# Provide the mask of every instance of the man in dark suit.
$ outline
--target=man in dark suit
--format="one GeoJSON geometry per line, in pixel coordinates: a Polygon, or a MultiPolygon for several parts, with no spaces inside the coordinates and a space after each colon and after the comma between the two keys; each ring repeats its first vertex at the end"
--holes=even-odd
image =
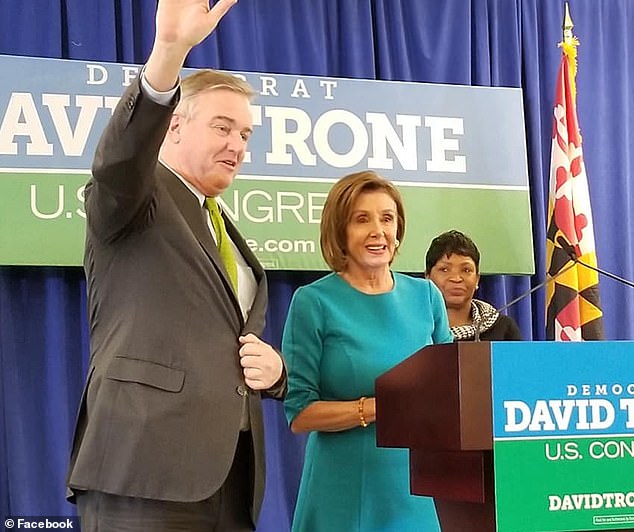
{"type": "Polygon", "coordinates": [[[263,329],[267,296],[264,271],[235,227],[224,215],[220,226],[214,223],[209,202],[230,186],[242,162],[252,127],[250,108],[251,88],[237,77],[214,71],[201,71],[179,82],[179,73],[191,48],[205,39],[236,0],[219,0],[210,10],[208,0],[158,0],[154,46],[141,76],[124,94],[100,140],[85,196],[87,223],[85,262],[89,301],[91,344],[90,369],[80,408],[68,480],[71,497],[77,500],[83,531],[253,530],[264,491],[264,451],[261,394],[282,398],[286,388],[286,374],[280,354],[257,337],[263,329]]]}

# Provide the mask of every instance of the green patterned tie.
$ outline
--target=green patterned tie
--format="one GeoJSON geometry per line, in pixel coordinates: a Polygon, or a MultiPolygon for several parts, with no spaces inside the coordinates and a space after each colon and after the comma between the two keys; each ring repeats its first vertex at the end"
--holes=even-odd
{"type": "Polygon", "coordinates": [[[207,197],[205,203],[210,215],[211,222],[215,232],[217,247],[228,274],[235,293],[237,294],[238,285],[237,278],[237,265],[229,237],[226,230],[225,224],[216,201],[214,197],[207,197]]]}

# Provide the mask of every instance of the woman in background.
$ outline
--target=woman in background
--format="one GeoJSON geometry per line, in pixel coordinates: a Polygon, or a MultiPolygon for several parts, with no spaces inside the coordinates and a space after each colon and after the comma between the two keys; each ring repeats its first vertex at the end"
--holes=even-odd
{"type": "Polygon", "coordinates": [[[297,290],[292,300],[281,346],[288,366],[289,378],[285,410],[293,433],[309,432],[303,472],[293,524],[294,531],[364,531],[424,532],[440,530],[432,499],[410,495],[408,450],[379,448],[376,444],[374,384],[377,377],[425,345],[452,341],[442,295],[430,281],[392,272],[390,267],[405,230],[405,216],[400,194],[391,183],[373,172],[365,171],[344,177],[333,186],[325,202],[321,224],[321,246],[323,257],[334,272],[297,290]]]}
{"type": "Polygon", "coordinates": [[[521,340],[521,333],[516,323],[511,317],[500,314],[490,303],[474,298],[474,294],[478,287],[480,276],[479,272],[480,254],[476,244],[467,236],[459,231],[451,230],[434,237],[426,254],[426,277],[434,282],[442,292],[446,306],[452,333],[457,341],[482,340],[521,340]]]}

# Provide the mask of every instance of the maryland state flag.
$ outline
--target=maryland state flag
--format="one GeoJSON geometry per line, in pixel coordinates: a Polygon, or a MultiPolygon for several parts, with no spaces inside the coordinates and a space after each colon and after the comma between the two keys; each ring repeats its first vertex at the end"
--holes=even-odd
{"type": "Polygon", "coordinates": [[[563,51],[556,87],[551,155],[548,224],[546,247],[547,274],[554,281],[546,285],[546,326],[547,340],[574,341],[603,339],[603,324],[598,291],[598,273],[578,263],[572,264],[571,254],[573,250],[580,262],[596,267],[597,263],[588,184],[582,153],[582,142],[577,121],[575,85],[577,40],[572,34],[572,24],[566,3],[566,19],[564,25],[564,42],[560,44],[563,51]],[[571,245],[567,249],[560,247],[563,240],[571,245]]]}

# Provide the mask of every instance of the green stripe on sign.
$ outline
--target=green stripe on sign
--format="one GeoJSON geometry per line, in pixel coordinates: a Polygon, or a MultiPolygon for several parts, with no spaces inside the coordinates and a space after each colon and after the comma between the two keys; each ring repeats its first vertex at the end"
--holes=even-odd
{"type": "Polygon", "coordinates": [[[607,437],[520,440],[496,442],[494,446],[494,456],[496,472],[496,503],[498,532],[577,531],[629,529],[634,527],[634,487],[631,480],[634,476],[634,437],[611,436],[607,437]]]}
{"type": "MultiPolygon", "coordinates": [[[[533,274],[534,267],[528,191],[402,186],[401,190],[405,203],[407,224],[406,235],[395,263],[395,269],[410,272],[424,271],[424,256],[431,239],[442,231],[454,228],[468,233],[476,242],[482,254],[481,272],[485,274],[496,273],[533,274]]],[[[0,264],[27,265],[80,265],[82,261],[84,236],[83,187],[90,174],[68,174],[58,173],[2,173],[4,193],[0,201],[4,222],[0,228],[0,264]]],[[[224,206],[235,221],[255,253],[266,268],[284,270],[326,270],[319,247],[319,224],[325,198],[331,186],[330,182],[278,181],[241,177],[222,197],[224,206]]]]}

